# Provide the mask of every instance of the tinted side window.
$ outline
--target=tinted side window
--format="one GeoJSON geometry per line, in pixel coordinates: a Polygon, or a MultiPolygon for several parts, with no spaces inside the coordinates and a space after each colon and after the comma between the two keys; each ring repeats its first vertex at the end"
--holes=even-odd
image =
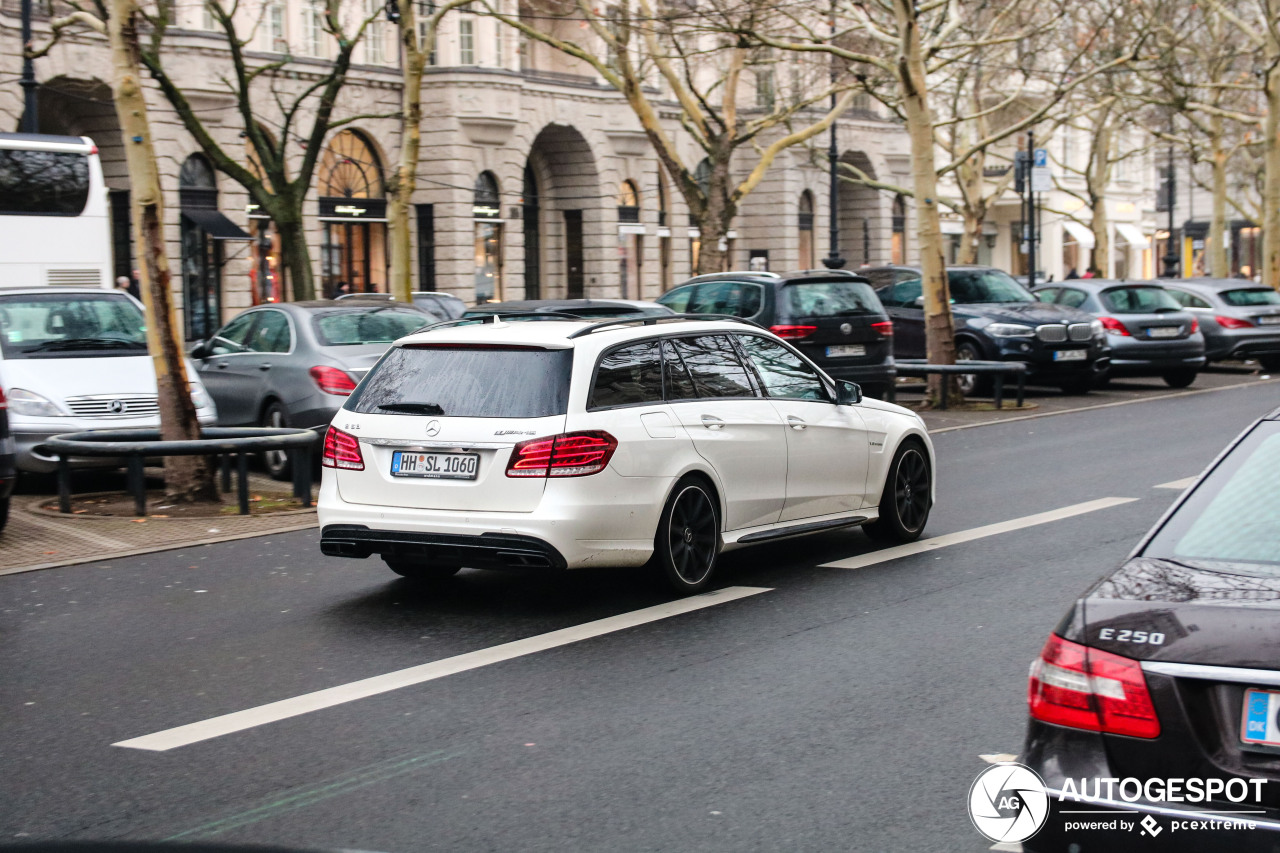
{"type": "Polygon", "coordinates": [[[687,313],[689,302],[698,285],[690,285],[674,289],[658,297],[656,301],[669,308],[676,313],[687,313]]]}
{"type": "Polygon", "coordinates": [[[1170,288],[1167,288],[1167,292],[1183,307],[1190,308],[1208,309],[1212,307],[1207,301],[1195,295],[1188,292],[1170,288]]]}
{"type": "Polygon", "coordinates": [[[81,153],[20,150],[0,150],[0,214],[32,215],[77,216],[85,209],[90,189],[89,157],[81,153]]]}
{"type": "Polygon", "coordinates": [[[1074,308],[1078,308],[1087,300],[1088,296],[1086,292],[1071,288],[1063,288],[1062,292],[1058,299],[1059,304],[1074,308]]]}
{"type": "Polygon", "coordinates": [[[218,333],[211,343],[210,352],[215,355],[239,353],[247,351],[246,341],[251,327],[258,316],[256,312],[241,315],[233,320],[218,333]]]}
{"type": "Polygon", "coordinates": [[[666,399],[671,401],[696,399],[697,392],[680,356],[675,349],[673,341],[669,340],[663,342],[662,347],[666,393],[666,399]]]}
{"type": "Polygon", "coordinates": [[[892,305],[896,307],[918,307],[915,302],[922,294],[922,282],[920,278],[915,278],[899,282],[886,290],[887,300],[882,294],[882,301],[887,305],[892,305]]]}
{"type": "Polygon", "coordinates": [[[738,339],[760,375],[767,395],[776,398],[781,398],[824,401],[828,399],[822,382],[815,371],[797,355],[780,344],[755,335],[739,335],[738,339]]]}
{"type": "Polygon", "coordinates": [[[616,349],[604,355],[597,368],[595,381],[587,404],[590,409],[663,401],[663,394],[659,341],[650,340],[616,349]]]}
{"type": "Polygon", "coordinates": [[[675,348],[680,355],[694,383],[698,397],[704,398],[747,397],[756,396],[746,368],[740,361],[728,335],[705,335],[694,338],[674,338],[675,348]]]}
{"type": "Polygon", "coordinates": [[[291,343],[291,333],[288,319],[281,311],[269,310],[261,312],[259,322],[253,333],[248,345],[249,349],[256,352],[271,353],[283,353],[289,351],[291,343]]]}
{"type": "Polygon", "coordinates": [[[1060,288],[1051,287],[1040,290],[1034,292],[1035,297],[1041,302],[1048,303],[1052,303],[1060,292],[1060,288]]]}

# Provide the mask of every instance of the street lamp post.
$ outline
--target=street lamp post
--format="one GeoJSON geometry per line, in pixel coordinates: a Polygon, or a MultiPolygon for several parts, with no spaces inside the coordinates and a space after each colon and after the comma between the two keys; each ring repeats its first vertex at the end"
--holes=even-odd
{"type": "Polygon", "coordinates": [[[1174,233],[1176,190],[1176,184],[1174,168],[1174,156],[1173,145],[1168,146],[1167,174],[1165,184],[1165,199],[1167,207],[1167,228],[1166,251],[1163,258],[1164,264],[1164,278],[1177,278],[1179,273],[1179,257],[1174,240],[1174,233]]]}
{"type": "Polygon", "coordinates": [[[20,83],[24,96],[24,107],[20,129],[24,133],[38,133],[37,92],[38,84],[35,77],[33,59],[28,55],[33,42],[32,27],[32,0],[21,0],[21,39],[23,55],[23,62],[20,83]]]}
{"type": "MultiPolygon", "coordinates": [[[[838,244],[839,232],[839,218],[838,165],[839,155],[837,122],[833,121],[830,128],[830,137],[828,154],[829,166],[829,255],[821,260],[823,265],[829,269],[841,269],[846,262],[839,252],[838,244]]],[[[831,99],[831,109],[835,109],[837,101],[834,85],[837,79],[836,65],[833,57],[831,61],[830,78],[833,88],[831,99]]],[[[831,8],[830,29],[833,44],[836,32],[835,13],[835,4],[833,0],[831,8]]]]}

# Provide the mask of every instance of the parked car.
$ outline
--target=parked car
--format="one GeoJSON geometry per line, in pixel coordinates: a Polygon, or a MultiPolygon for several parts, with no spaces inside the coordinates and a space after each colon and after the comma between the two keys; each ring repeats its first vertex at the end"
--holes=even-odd
{"type": "Polygon", "coordinates": [[[1237,279],[1191,278],[1160,282],[1179,304],[1198,319],[1206,347],[1206,356],[1210,362],[1231,359],[1257,359],[1263,368],[1269,371],[1280,371],[1280,294],[1272,288],[1237,279]]]}
{"type": "Polygon", "coordinates": [[[16,466],[15,445],[9,429],[6,400],[2,389],[0,389],[0,532],[2,532],[8,520],[10,505],[10,499],[16,479],[16,466]]]}
{"type": "MultiPolygon", "coordinates": [[[[95,288],[43,287],[0,291],[0,388],[6,397],[9,426],[15,445],[17,469],[26,472],[47,473],[56,470],[56,458],[36,450],[46,439],[59,434],[91,430],[159,426],[159,408],[154,363],[148,353],[142,305],[126,293],[95,288]]],[[[196,370],[188,363],[191,395],[200,424],[211,426],[217,422],[217,411],[196,370]]],[[[117,458],[74,460],[76,467],[114,467],[122,463],[117,458]]]]}
{"type": "MultiPolygon", "coordinates": [[[[1092,315],[1070,307],[1041,303],[1027,289],[1002,270],[981,266],[954,266],[947,269],[951,293],[958,360],[1022,361],[1028,365],[1028,381],[1059,387],[1068,394],[1087,393],[1106,372],[1110,352],[1102,326],[1092,315]]],[[[858,270],[872,282],[894,325],[894,353],[901,358],[924,358],[926,354],[921,272],[918,267],[894,265],[858,270]]],[[[991,383],[989,378],[965,374],[959,383],[966,394],[982,392],[991,383]]]]}
{"type": "Polygon", "coordinates": [[[1180,388],[1192,385],[1198,372],[1205,364],[1205,342],[1196,317],[1181,307],[1171,294],[1155,282],[1083,279],[1038,287],[1034,292],[1041,301],[1087,311],[1103,324],[1111,349],[1111,357],[1105,379],[1122,376],[1161,376],[1170,387],[1180,388]]]}
{"type": "Polygon", "coordinates": [[[1029,681],[1029,723],[1020,761],[1039,774],[1050,794],[1048,819],[1038,834],[1022,843],[1027,851],[1167,849],[1205,851],[1273,851],[1280,835],[1280,674],[1275,663],[1280,652],[1280,489],[1280,413],[1278,409],[1246,429],[1176,502],[1120,566],[1089,588],[1065,613],[1032,666],[1029,681]],[[1118,815],[1141,825],[1151,815],[1167,830],[1169,819],[1203,821],[1248,817],[1249,831],[1172,832],[1152,845],[1138,845],[1134,833],[1071,830],[1066,823],[1079,820],[1082,808],[1100,826],[1118,815]],[[1059,797],[1069,779],[1088,802],[1059,797]],[[1139,780],[1139,787],[1105,785],[1101,780],[1139,780]]]}
{"type": "MultiPolygon", "coordinates": [[[[338,301],[323,300],[262,305],[240,313],[207,341],[197,343],[190,351],[199,375],[218,407],[220,426],[300,427],[323,430],[360,380],[393,341],[439,319],[436,315],[412,305],[383,301],[354,299],[338,301]]],[[[288,479],[292,471],[287,451],[265,453],[263,461],[268,473],[276,479],[288,479]]]]}
{"type": "MultiPolygon", "coordinates": [[[[413,304],[418,306],[437,315],[442,319],[454,319],[463,315],[466,309],[465,303],[458,297],[451,294],[433,291],[415,291],[411,293],[413,304]]],[[[350,293],[335,297],[338,300],[369,300],[396,301],[391,294],[381,293],[350,293]]]]}
{"type": "Polygon", "coordinates": [[[783,275],[766,272],[729,272],[698,276],[660,296],[658,301],[678,313],[720,314],[747,318],[789,341],[833,378],[858,382],[869,397],[889,397],[897,377],[893,359],[893,326],[865,277],[848,271],[816,270],[783,275]]]}
{"type": "Polygon", "coordinates": [[[467,317],[485,317],[505,313],[542,313],[567,314],[582,318],[603,319],[642,316],[671,315],[670,310],[655,302],[636,300],[608,299],[548,299],[544,300],[519,300],[486,303],[467,309],[462,316],[467,317]]]}
{"type": "Polygon", "coordinates": [[[874,535],[904,543],[921,536],[934,499],[932,446],[921,418],[907,409],[862,397],[857,384],[833,381],[791,344],[747,322],[672,319],[648,324],[572,321],[466,324],[437,327],[398,341],[345,403],[326,435],[318,510],[324,554],[360,558],[378,553],[393,571],[412,578],[437,579],[470,568],[550,569],[651,564],[680,593],[694,593],[709,584],[720,552],[759,542],[860,524],[874,535]]]}

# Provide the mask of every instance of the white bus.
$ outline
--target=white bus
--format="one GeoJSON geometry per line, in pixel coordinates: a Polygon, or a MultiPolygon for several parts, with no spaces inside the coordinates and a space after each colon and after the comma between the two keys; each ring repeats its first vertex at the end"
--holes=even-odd
{"type": "Polygon", "coordinates": [[[89,138],[32,134],[0,133],[0,289],[39,287],[44,285],[113,288],[111,235],[108,197],[96,146],[89,138]]]}

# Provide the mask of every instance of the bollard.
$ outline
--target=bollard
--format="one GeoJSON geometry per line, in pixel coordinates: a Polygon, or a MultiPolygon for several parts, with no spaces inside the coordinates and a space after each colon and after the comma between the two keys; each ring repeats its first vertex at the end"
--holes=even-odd
{"type": "Polygon", "coordinates": [[[249,515],[248,472],[248,453],[242,452],[237,455],[238,475],[238,503],[240,515],[249,515]]]}
{"type": "Polygon", "coordinates": [[[145,474],[143,458],[139,455],[135,454],[128,457],[127,466],[127,487],[134,500],[135,515],[146,517],[147,512],[145,474]]]}

